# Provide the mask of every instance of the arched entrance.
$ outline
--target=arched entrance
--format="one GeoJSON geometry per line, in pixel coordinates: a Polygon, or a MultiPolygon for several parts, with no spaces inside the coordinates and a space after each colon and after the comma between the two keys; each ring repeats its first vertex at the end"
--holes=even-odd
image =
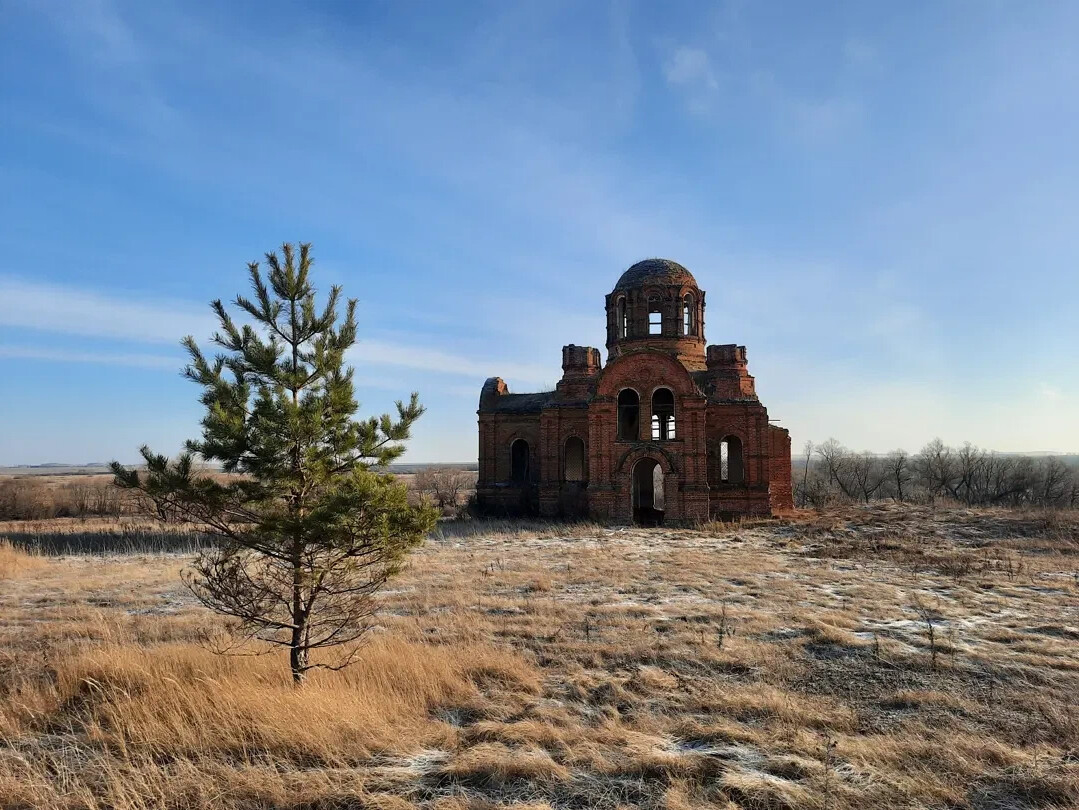
{"type": "Polygon", "coordinates": [[[664,493],[664,477],[662,467],[652,458],[642,458],[634,466],[632,476],[632,502],[634,521],[640,526],[657,526],[662,524],[665,506],[664,493]]]}

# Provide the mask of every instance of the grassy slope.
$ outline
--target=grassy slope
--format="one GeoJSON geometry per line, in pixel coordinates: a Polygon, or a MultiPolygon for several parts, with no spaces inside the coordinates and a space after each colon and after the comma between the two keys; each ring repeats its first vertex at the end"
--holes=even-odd
{"type": "Polygon", "coordinates": [[[0,547],[0,806],[53,808],[420,807],[787,807],[1070,807],[1079,800],[1079,516],[882,506],[696,531],[476,524],[451,527],[419,553],[385,600],[384,622],[360,664],[343,673],[321,673],[301,692],[291,689],[280,657],[222,658],[199,645],[218,625],[177,583],[184,557],[169,555],[33,558],[0,547]]]}

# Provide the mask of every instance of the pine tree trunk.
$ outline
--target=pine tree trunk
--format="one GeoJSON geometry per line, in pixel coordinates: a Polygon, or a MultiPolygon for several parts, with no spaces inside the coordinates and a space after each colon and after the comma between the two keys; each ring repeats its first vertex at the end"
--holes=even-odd
{"type": "Polygon", "coordinates": [[[290,666],[294,685],[298,686],[302,684],[306,676],[306,671],[308,667],[308,650],[302,645],[303,637],[301,629],[298,628],[293,630],[291,646],[290,647],[290,666]]]}
{"type": "Polygon", "coordinates": [[[293,590],[292,613],[293,628],[290,643],[290,665],[294,684],[299,685],[303,682],[308,665],[308,651],[304,643],[306,635],[306,619],[303,602],[303,573],[298,560],[293,562],[293,590]]]}
{"type": "MultiPolygon", "coordinates": [[[[304,643],[306,636],[306,618],[303,599],[303,576],[300,538],[295,538],[293,550],[293,589],[292,612],[293,629],[290,644],[290,664],[294,685],[298,686],[303,683],[308,666],[308,650],[304,643]]],[[[292,372],[296,373],[299,362],[299,348],[297,334],[297,317],[296,302],[294,298],[290,303],[291,316],[290,320],[292,340],[292,372]]],[[[298,441],[293,444],[291,456],[292,473],[297,479],[303,475],[300,461],[301,449],[298,441]]],[[[294,490],[291,501],[293,510],[302,518],[304,510],[301,501],[300,493],[294,490]]],[[[291,388],[293,407],[298,407],[298,387],[291,388]]]]}

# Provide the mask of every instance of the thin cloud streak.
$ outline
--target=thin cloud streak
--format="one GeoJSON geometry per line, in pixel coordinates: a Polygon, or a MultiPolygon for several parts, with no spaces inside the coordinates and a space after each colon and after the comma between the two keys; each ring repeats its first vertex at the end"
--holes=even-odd
{"type": "MultiPolygon", "coordinates": [[[[191,334],[203,340],[216,330],[212,315],[199,313],[195,305],[184,302],[130,302],[94,291],[0,277],[0,325],[45,332],[146,343],[178,343],[180,336],[191,334]]],[[[371,365],[390,366],[483,380],[494,369],[518,383],[542,383],[551,377],[551,368],[502,360],[475,358],[423,346],[404,345],[381,340],[361,340],[348,357],[357,366],[371,365]]],[[[87,362],[148,367],[182,367],[182,360],[155,355],[44,349],[4,345],[0,350],[2,357],[68,362],[87,362]]]]}
{"type": "Polygon", "coordinates": [[[490,376],[493,370],[517,382],[524,383],[542,384],[551,378],[552,367],[482,359],[474,359],[429,348],[392,344],[374,340],[361,340],[348,355],[349,361],[357,365],[364,364],[387,365],[480,379],[490,376]]]}
{"type": "Polygon", "coordinates": [[[183,358],[148,354],[74,351],[66,349],[53,349],[25,346],[0,345],[0,358],[44,361],[79,364],[87,363],[135,367],[151,369],[169,369],[179,372],[184,366],[183,358]]]}
{"type": "Polygon", "coordinates": [[[144,343],[177,343],[185,335],[209,335],[216,327],[208,307],[200,307],[184,302],[167,301],[141,302],[102,294],[94,291],[46,283],[24,281],[10,277],[0,277],[0,326],[67,334],[115,339],[144,343]]]}

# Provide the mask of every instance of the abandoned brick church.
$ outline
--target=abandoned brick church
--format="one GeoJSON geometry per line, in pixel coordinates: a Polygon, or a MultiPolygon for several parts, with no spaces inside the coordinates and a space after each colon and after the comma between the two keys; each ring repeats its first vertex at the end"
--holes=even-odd
{"type": "Polygon", "coordinates": [[[479,469],[476,494],[480,506],[488,511],[592,518],[603,522],[655,524],[751,514],[768,514],[792,508],[791,443],[788,431],[769,422],[767,411],[755,394],[754,378],[748,374],[745,347],[732,344],[706,346],[704,334],[705,295],[689,271],[671,260],[653,259],[637,263],[622,274],[606,301],[608,362],[602,367],[599,349],[571,344],[563,348],[563,375],[553,392],[512,394],[501,377],[488,378],[479,400],[479,469]]]}

